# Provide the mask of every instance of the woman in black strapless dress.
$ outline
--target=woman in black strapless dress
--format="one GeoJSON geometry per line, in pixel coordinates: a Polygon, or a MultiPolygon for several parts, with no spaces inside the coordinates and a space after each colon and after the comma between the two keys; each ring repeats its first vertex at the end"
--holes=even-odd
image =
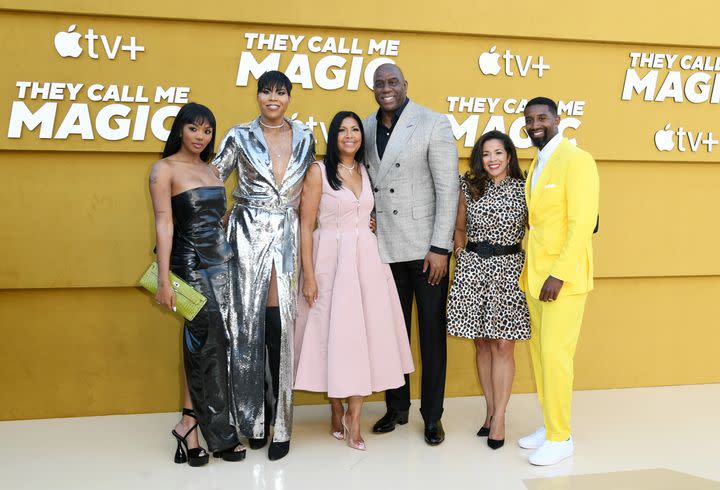
{"type": "Polygon", "coordinates": [[[207,303],[192,321],[186,321],[183,334],[184,360],[186,382],[183,417],[172,432],[178,443],[174,462],[200,466],[209,461],[208,451],[199,446],[196,428],[198,424],[211,451],[229,462],[244,459],[245,451],[230,420],[230,396],[228,388],[228,262],[234,254],[224,236],[222,220],[226,210],[225,188],[208,164],[214,147],[215,119],[211,111],[202,105],[191,103],[182,107],[174,122],[163,152],[163,159],[154,164],[150,176],[150,189],[155,216],[159,277],[156,301],[175,312],[175,295],[169,280],[169,271],[175,273],[207,298],[207,303]]]}

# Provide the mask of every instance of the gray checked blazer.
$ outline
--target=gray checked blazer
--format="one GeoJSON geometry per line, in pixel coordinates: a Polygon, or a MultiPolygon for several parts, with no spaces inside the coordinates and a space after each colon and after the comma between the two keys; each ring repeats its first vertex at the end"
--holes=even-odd
{"type": "Polygon", "coordinates": [[[452,250],[453,236],[459,196],[458,155],[450,124],[446,117],[419,105],[410,100],[403,111],[393,131],[381,160],[378,155],[376,142],[377,120],[375,111],[363,121],[365,133],[365,159],[363,163],[368,170],[374,193],[380,256],[383,262],[390,263],[424,259],[431,246],[452,250]]]}

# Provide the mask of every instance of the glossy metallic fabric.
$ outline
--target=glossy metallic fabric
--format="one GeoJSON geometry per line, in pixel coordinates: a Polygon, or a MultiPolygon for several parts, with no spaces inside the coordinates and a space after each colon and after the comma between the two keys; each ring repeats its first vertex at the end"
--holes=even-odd
{"type": "Polygon", "coordinates": [[[207,303],[192,321],[186,321],[183,334],[184,362],[188,387],[203,435],[211,451],[223,450],[236,446],[239,442],[235,428],[231,423],[228,371],[229,353],[229,331],[227,322],[230,290],[229,285],[228,262],[233,253],[223,234],[221,220],[226,208],[224,187],[202,187],[186,191],[173,197],[172,204],[174,226],[171,270],[208,298],[207,303]]]}
{"type": "Polygon", "coordinates": [[[174,227],[171,260],[171,266],[195,269],[225,263],[233,256],[233,251],[225,238],[222,226],[222,219],[227,208],[226,204],[225,189],[221,186],[206,186],[185,191],[172,197],[171,201],[174,227]]]}
{"type": "Polygon", "coordinates": [[[314,156],[314,139],[311,131],[300,123],[287,121],[293,126],[292,155],[282,182],[278,185],[275,181],[270,157],[258,118],[252,122],[233,127],[221,142],[219,152],[213,163],[219,169],[223,181],[236,169],[238,183],[233,195],[235,202],[227,229],[227,237],[236,255],[231,264],[231,300],[233,304],[230,309],[231,355],[230,379],[235,421],[240,432],[247,437],[260,438],[264,435],[265,407],[265,311],[272,268],[274,263],[276,270],[282,327],[280,346],[279,389],[276,406],[274,441],[281,442],[290,440],[292,421],[292,334],[296,312],[298,268],[298,206],[305,173],[314,156]]]}

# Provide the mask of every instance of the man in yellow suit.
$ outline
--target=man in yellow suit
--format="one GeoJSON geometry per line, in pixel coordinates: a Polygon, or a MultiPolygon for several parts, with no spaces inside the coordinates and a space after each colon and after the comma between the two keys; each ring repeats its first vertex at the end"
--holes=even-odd
{"type": "Polygon", "coordinates": [[[574,450],[570,429],[570,418],[573,384],[573,360],[588,292],[593,289],[593,262],[591,241],[598,214],[599,198],[599,181],[596,163],[590,154],[578,148],[558,132],[559,119],[556,102],[544,96],[529,100],[524,110],[526,130],[539,155],[530,166],[525,189],[529,218],[529,230],[525,264],[520,279],[520,285],[526,295],[530,313],[532,333],[530,348],[539,401],[543,412],[544,426],[518,441],[521,447],[535,450],[529,457],[529,462],[536,465],[551,465],[571,456],[574,450]]]}

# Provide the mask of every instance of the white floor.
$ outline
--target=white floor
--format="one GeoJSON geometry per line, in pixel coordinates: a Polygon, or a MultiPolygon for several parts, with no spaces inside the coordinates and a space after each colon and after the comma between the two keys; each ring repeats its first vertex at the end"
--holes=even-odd
{"type": "MultiPolygon", "coordinates": [[[[212,459],[209,465],[199,468],[173,464],[174,443],[168,432],[179,416],[175,413],[0,422],[0,489],[156,489],[343,489],[479,489],[526,490],[530,488],[582,489],[601,488],[582,483],[589,480],[557,477],[662,468],[686,474],[688,483],[677,490],[720,488],[720,471],[717,443],[720,439],[720,385],[691,386],[576,392],[574,405],[573,428],[576,456],[553,467],[533,467],[527,463],[528,451],[517,448],[516,440],[542,424],[534,395],[513,395],[509,408],[506,446],[494,452],[475,434],[484,417],[483,397],[446,399],[443,421],[447,440],[439,447],[429,447],[423,442],[421,417],[414,402],[410,423],[386,435],[371,434],[371,424],[384,413],[384,403],[370,403],[365,406],[363,428],[368,451],[352,450],[329,435],[327,406],[297,406],[290,456],[275,462],[267,461],[266,450],[250,451],[244,462],[230,463],[212,459]]],[[[646,485],[622,486],[623,489],[669,488],[647,480],[646,485]]],[[[648,473],[637,472],[639,481],[648,473]]]]}

